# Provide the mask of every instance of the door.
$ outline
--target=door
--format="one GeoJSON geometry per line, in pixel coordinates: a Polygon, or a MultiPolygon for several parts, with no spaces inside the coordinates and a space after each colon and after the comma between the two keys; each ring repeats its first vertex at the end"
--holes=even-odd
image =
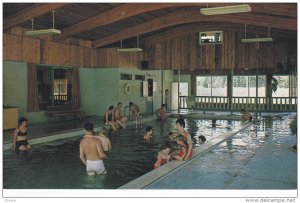
{"type": "Polygon", "coordinates": [[[172,88],[171,95],[171,110],[178,110],[178,95],[181,96],[188,96],[188,82],[181,82],[180,85],[179,95],[178,92],[178,82],[172,82],[171,85],[171,90],[172,88]]]}

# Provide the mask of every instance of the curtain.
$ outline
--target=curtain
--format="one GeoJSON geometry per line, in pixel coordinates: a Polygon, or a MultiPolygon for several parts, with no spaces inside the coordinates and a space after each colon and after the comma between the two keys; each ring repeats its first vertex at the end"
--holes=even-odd
{"type": "Polygon", "coordinates": [[[72,73],[71,81],[72,87],[71,93],[72,92],[71,104],[75,106],[80,106],[80,100],[79,83],[79,68],[73,68],[72,73]]]}
{"type": "Polygon", "coordinates": [[[28,104],[27,108],[28,112],[35,112],[39,111],[39,105],[38,88],[37,71],[36,64],[29,63],[28,66],[28,104]]]}

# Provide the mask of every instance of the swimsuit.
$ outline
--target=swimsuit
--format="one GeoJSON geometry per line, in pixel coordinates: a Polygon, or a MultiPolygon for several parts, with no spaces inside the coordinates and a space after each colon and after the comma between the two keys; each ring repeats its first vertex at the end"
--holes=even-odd
{"type": "MultiPolygon", "coordinates": [[[[184,151],[183,153],[183,148],[181,148],[179,153],[179,157],[180,155],[182,158],[184,151]]],[[[189,157],[190,159],[192,156],[192,151],[194,150],[191,149],[189,157]]]]}
{"type": "Polygon", "coordinates": [[[106,170],[103,163],[103,160],[86,160],[86,169],[87,173],[91,172],[95,172],[99,175],[100,174],[105,174],[106,172],[106,170]]]}
{"type": "MultiPolygon", "coordinates": [[[[16,147],[17,151],[20,147],[24,145],[25,147],[30,144],[28,142],[27,140],[19,140],[21,141],[16,141],[16,145],[15,143],[16,147]]],[[[20,128],[19,131],[17,135],[17,136],[24,137],[22,136],[27,136],[27,131],[25,132],[21,132],[20,128]]]]}

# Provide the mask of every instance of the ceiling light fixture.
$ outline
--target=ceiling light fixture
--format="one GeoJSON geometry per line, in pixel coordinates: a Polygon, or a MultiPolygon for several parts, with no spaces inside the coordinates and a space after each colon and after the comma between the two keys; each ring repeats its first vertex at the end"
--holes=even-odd
{"type": "Polygon", "coordinates": [[[251,12],[251,6],[248,4],[244,4],[242,5],[227,6],[221,7],[201,8],[200,11],[201,14],[206,15],[216,15],[225,14],[238,13],[251,12]]]}
{"type": "Polygon", "coordinates": [[[247,25],[245,25],[245,38],[241,39],[241,42],[246,43],[261,42],[273,42],[273,38],[270,37],[270,27],[268,27],[268,37],[264,38],[247,38],[246,35],[246,29],[247,25]]]}
{"type": "Polygon", "coordinates": [[[141,52],[144,50],[140,48],[139,47],[139,37],[137,34],[137,47],[129,48],[123,48],[122,45],[122,39],[121,42],[121,48],[117,49],[118,52],[141,52]]]}
{"type": "Polygon", "coordinates": [[[53,28],[51,29],[46,29],[34,30],[33,27],[33,23],[34,19],[32,19],[32,30],[28,31],[25,32],[25,35],[28,36],[35,36],[44,35],[57,34],[61,34],[61,30],[55,29],[54,26],[54,15],[55,11],[53,10],[52,9],[53,19],[53,28]]]}

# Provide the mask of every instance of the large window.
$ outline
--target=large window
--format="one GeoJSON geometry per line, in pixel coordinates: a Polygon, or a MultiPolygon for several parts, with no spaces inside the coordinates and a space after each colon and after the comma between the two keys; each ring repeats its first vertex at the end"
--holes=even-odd
{"type": "Polygon", "coordinates": [[[290,88],[289,81],[289,76],[272,76],[277,80],[278,84],[277,87],[277,91],[275,92],[272,91],[272,97],[289,97],[289,86],[290,88]]]}
{"type": "Polygon", "coordinates": [[[47,105],[57,105],[70,104],[71,98],[71,91],[72,87],[70,83],[71,81],[71,69],[64,69],[48,67],[40,67],[37,69],[38,89],[39,98],[40,106],[40,110],[46,110],[47,105]]]}
{"type": "MultiPolygon", "coordinates": [[[[256,76],[233,76],[233,97],[256,97],[256,76]]],[[[266,76],[260,76],[262,75],[258,76],[258,97],[265,97],[266,95],[266,76]]]]}
{"type": "Polygon", "coordinates": [[[215,96],[226,97],[227,95],[227,76],[198,76],[196,80],[197,88],[197,96],[215,96]]]}

